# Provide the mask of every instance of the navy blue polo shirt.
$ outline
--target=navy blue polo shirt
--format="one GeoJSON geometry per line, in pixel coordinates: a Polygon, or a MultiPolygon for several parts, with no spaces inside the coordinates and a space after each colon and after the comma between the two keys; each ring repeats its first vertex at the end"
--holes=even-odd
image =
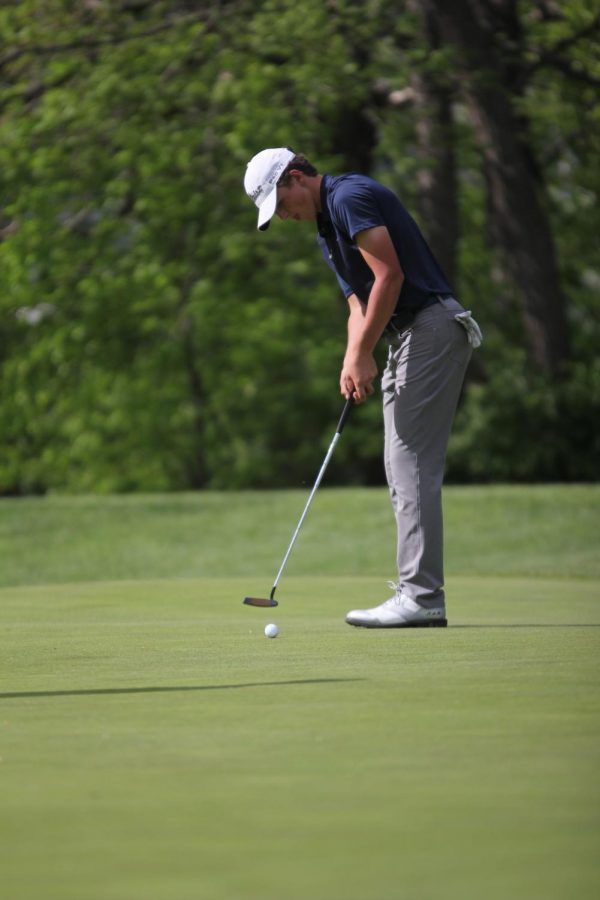
{"type": "Polygon", "coordinates": [[[355,294],[362,302],[367,303],[374,280],[374,276],[355,243],[356,236],[362,231],[379,226],[387,227],[405,277],[396,308],[396,313],[422,308],[435,294],[450,295],[452,290],[416,223],[393,192],[373,179],[359,174],[350,173],[339,176],[323,176],[321,184],[321,213],[317,216],[319,246],[327,263],[335,273],[345,297],[355,294]]]}

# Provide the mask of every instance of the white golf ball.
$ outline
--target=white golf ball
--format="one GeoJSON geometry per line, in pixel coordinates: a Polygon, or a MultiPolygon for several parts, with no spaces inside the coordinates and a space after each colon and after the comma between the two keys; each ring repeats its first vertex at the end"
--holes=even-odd
{"type": "Polygon", "coordinates": [[[272,623],[266,625],[264,631],[265,635],[270,638],[274,638],[278,635],[279,631],[278,626],[272,623]]]}

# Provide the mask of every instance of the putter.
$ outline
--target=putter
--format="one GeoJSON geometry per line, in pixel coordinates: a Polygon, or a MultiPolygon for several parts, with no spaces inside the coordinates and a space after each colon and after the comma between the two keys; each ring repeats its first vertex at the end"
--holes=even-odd
{"type": "Polygon", "coordinates": [[[278,605],[278,601],[273,598],[281,576],[301,528],[315,494],[323,477],[335,447],[354,404],[353,398],[348,398],[346,402],[336,429],[335,433],[328,450],[304,509],[275,579],[269,598],[244,597],[243,603],[254,607],[274,607],[278,605]]]}

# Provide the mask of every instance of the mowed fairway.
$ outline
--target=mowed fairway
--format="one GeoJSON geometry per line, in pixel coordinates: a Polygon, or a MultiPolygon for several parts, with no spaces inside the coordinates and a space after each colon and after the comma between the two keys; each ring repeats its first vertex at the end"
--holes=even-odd
{"type": "Polygon", "coordinates": [[[447,489],[449,628],[406,632],[353,629],[342,622],[346,609],[385,600],[392,534],[383,491],[323,491],[278,590],[280,606],[274,610],[249,609],[240,603],[245,594],[267,594],[305,496],[302,492],[158,498],[61,498],[0,502],[0,546],[12,572],[0,592],[0,813],[2,824],[0,895],[7,900],[415,900],[589,900],[598,896],[600,581],[595,547],[599,519],[598,488],[447,489]],[[187,549],[192,575],[173,577],[181,538],[187,549]],[[262,633],[269,620],[279,624],[280,636],[270,641],[262,633]],[[148,578],[138,573],[146,535],[148,578]],[[46,558],[38,542],[45,528],[48,536],[46,558]],[[364,528],[381,513],[382,528],[364,528]],[[155,550],[162,527],[164,558],[155,550]],[[101,581],[103,553],[110,579],[101,581]]]}

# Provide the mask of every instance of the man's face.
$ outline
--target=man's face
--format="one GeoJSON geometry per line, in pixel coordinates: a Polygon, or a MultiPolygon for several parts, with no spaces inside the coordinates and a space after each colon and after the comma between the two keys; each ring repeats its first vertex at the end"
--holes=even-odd
{"type": "Polygon", "coordinates": [[[305,184],[302,176],[298,177],[293,174],[285,185],[277,185],[277,201],[276,214],[281,220],[290,219],[298,221],[312,220],[316,218],[317,212],[312,194],[305,184]]]}

